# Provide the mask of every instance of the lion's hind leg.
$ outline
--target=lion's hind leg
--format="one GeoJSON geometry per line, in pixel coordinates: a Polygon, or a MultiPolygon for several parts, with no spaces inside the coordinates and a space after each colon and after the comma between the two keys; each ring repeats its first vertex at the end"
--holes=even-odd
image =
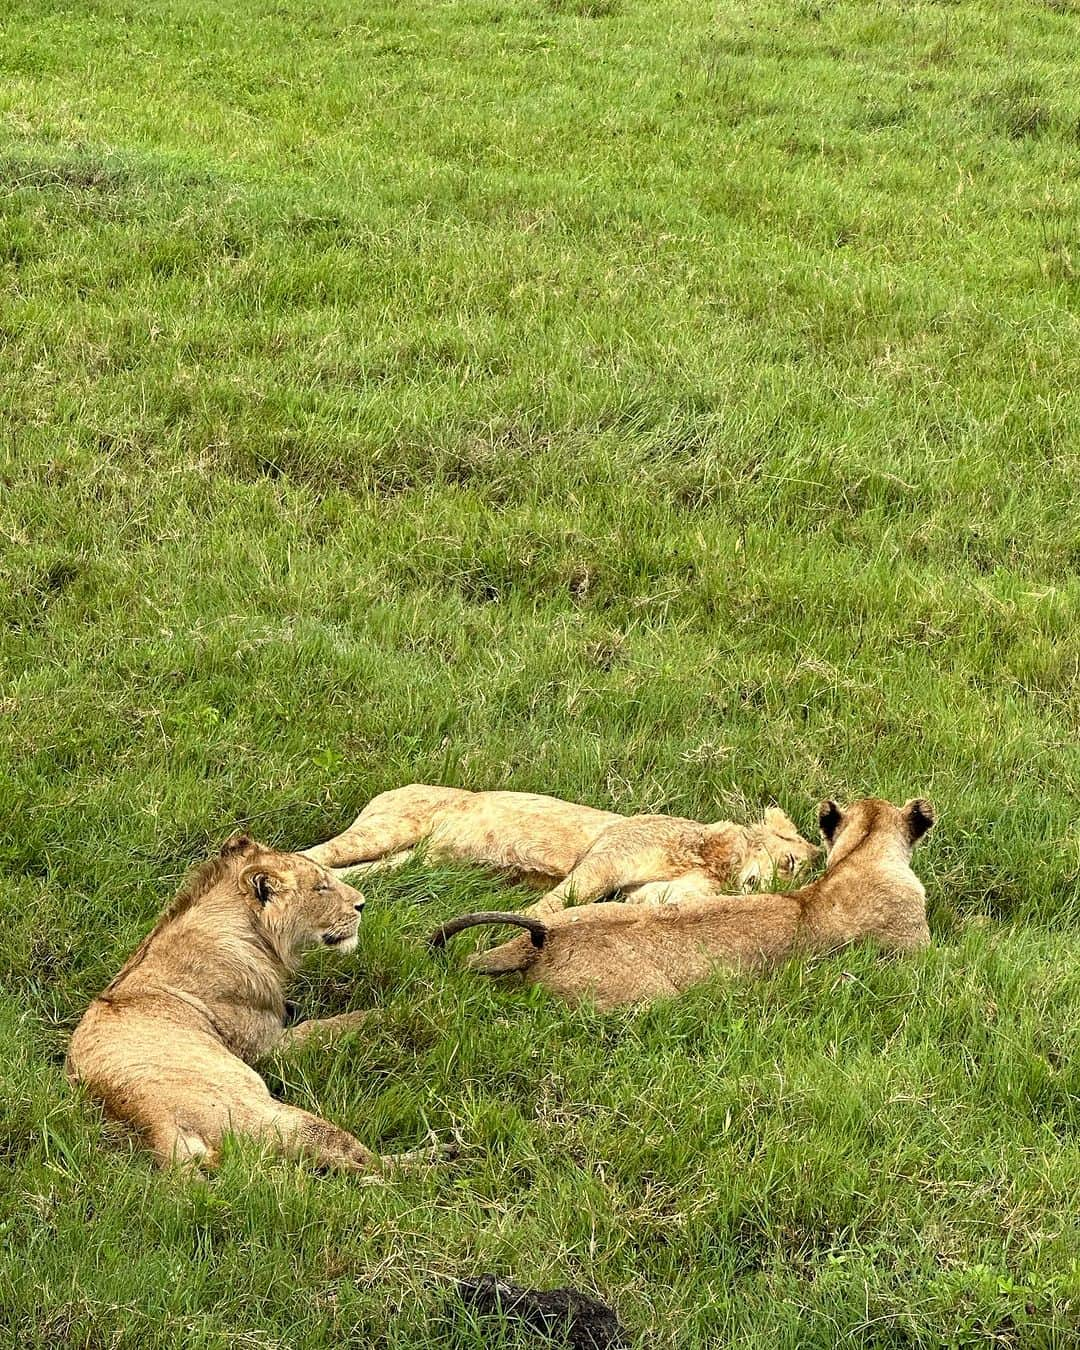
{"type": "Polygon", "coordinates": [[[304,854],[323,866],[334,868],[352,868],[360,864],[377,864],[413,848],[432,832],[438,813],[472,795],[462,790],[415,784],[384,793],[373,799],[347,830],[323,843],[304,850],[304,854]]]}
{"type": "Polygon", "coordinates": [[[174,1119],[154,1123],[147,1132],[147,1142],[159,1167],[174,1169],[191,1176],[198,1176],[204,1171],[215,1167],[219,1159],[218,1149],[195,1130],[182,1127],[174,1119]]]}
{"type": "Polygon", "coordinates": [[[339,867],[335,866],[328,869],[337,877],[346,879],[357,874],[395,870],[410,861],[417,851],[413,848],[406,848],[372,860],[339,867]]]}

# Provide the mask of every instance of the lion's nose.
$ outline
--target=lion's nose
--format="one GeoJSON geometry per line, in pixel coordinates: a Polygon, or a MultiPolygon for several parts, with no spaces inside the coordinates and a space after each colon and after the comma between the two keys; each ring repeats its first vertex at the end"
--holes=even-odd
{"type": "Polygon", "coordinates": [[[365,901],[360,901],[354,905],[354,910],[358,913],[362,912],[364,905],[365,901]]]}

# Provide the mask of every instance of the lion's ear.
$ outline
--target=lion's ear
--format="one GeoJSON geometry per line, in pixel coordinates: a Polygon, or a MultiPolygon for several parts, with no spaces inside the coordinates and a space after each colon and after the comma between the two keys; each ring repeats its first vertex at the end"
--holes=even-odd
{"type": "Polygon", "coordinates": [[[765,810],[763,819],[765,824],[776,833],[782,835],[786,834],[791,835],[797,834],[797,827],[787,814],[780,808],[772,805],[765,810]]]}
{"type": "Polygon", "coordinates": [[[229,837],[222,846],[220,853],[221,857],[227,857],[249,853],[255,850],[258,846],[253,838],[245,832],[238,832],[229,837]]]}
{"type": "Polygon", "coordinates": [[[842,812],[836,802],[830,799],[820,803],[818,816],[820,829],[826,841],[830,843],[834,840],[842,819],[842,812]]]}
{"type": "Polygon", "coordinates": [[[241,884],[247,889],[261,906],[265,907],[275,895],[279,879],[262,867],[255,864],[244,869],[241,875],[241,884]]]}
{"type": "Polygon", "coordinates": [[[935,822],[935,814],[932,805],[924,799],[912,799],[906,803],[902,809],[902,813],[907,829],[910,842],[914,844],[928,832],[935,822]]]}

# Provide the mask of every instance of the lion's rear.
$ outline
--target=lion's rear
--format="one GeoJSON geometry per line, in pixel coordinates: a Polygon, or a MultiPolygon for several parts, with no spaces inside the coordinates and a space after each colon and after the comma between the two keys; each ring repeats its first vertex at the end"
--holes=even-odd
{"type": "Polygon", "coordinates": [[[83,1086],[102,1106],[107,1116],[136,1129],[163,1163],[183,1144],[183,1152],[191,1157],[215,1153],[225,1129],[252,1130],[273,1102],[260,1075],[203,1032],[132,1006],[95,1000],[74,1032],[68,1050],[67,1069],[70,1080],[83,1086]]]}

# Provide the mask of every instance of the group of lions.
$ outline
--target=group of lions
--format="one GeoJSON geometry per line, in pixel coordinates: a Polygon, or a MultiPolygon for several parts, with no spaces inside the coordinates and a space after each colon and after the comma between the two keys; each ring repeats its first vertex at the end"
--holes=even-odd
{"type": "Polygon", "coordinates": [[[469,960],[470,969],[491,976],[514,974],[571,1002],[589,1000],[601,1010],[680,993],[718,970],[759,971],[798,953],[825,952],[864,938],[897,952],[929,944],[924,889],[909,865],[913,847],[934,822],[932,807],[917,798],[900,807],[870,797],[843,809],[828,800],[818,814],[827,859],[822,877],[795,890],[745,893],[796,876],[822,852],[776,807],[755,825],[707,824],[665,816],[626,817],[544,796],[509,792],[475,792],[416,784],[375,797],[344,833],[300,853],[281,852],[238,834],[197,870],[105,990],[89,1005],[70,1042],[67,1069],[115,1118],[135,1128],[161,1165],[213,1167],[227,1132],[252,1137],[286,1155],[306,1156],[322,1167],[371,1172],[438,1157],[431,1149],[379,1158],[345,1129],[273,1098],[253,1064],[273,1051],[351,1031],[367,1019],[364,1011],[286,1026],[285,986],[307,949],[322,946],[353,950],[365,900],[341,875],[399,865],[421,847],[425,857],[475,862],[545,891],[531,909],[467,914],[440,927],[429,941],[437,949],[463,929],[490,924],[515,925],[524,933],[469,960]]]}

